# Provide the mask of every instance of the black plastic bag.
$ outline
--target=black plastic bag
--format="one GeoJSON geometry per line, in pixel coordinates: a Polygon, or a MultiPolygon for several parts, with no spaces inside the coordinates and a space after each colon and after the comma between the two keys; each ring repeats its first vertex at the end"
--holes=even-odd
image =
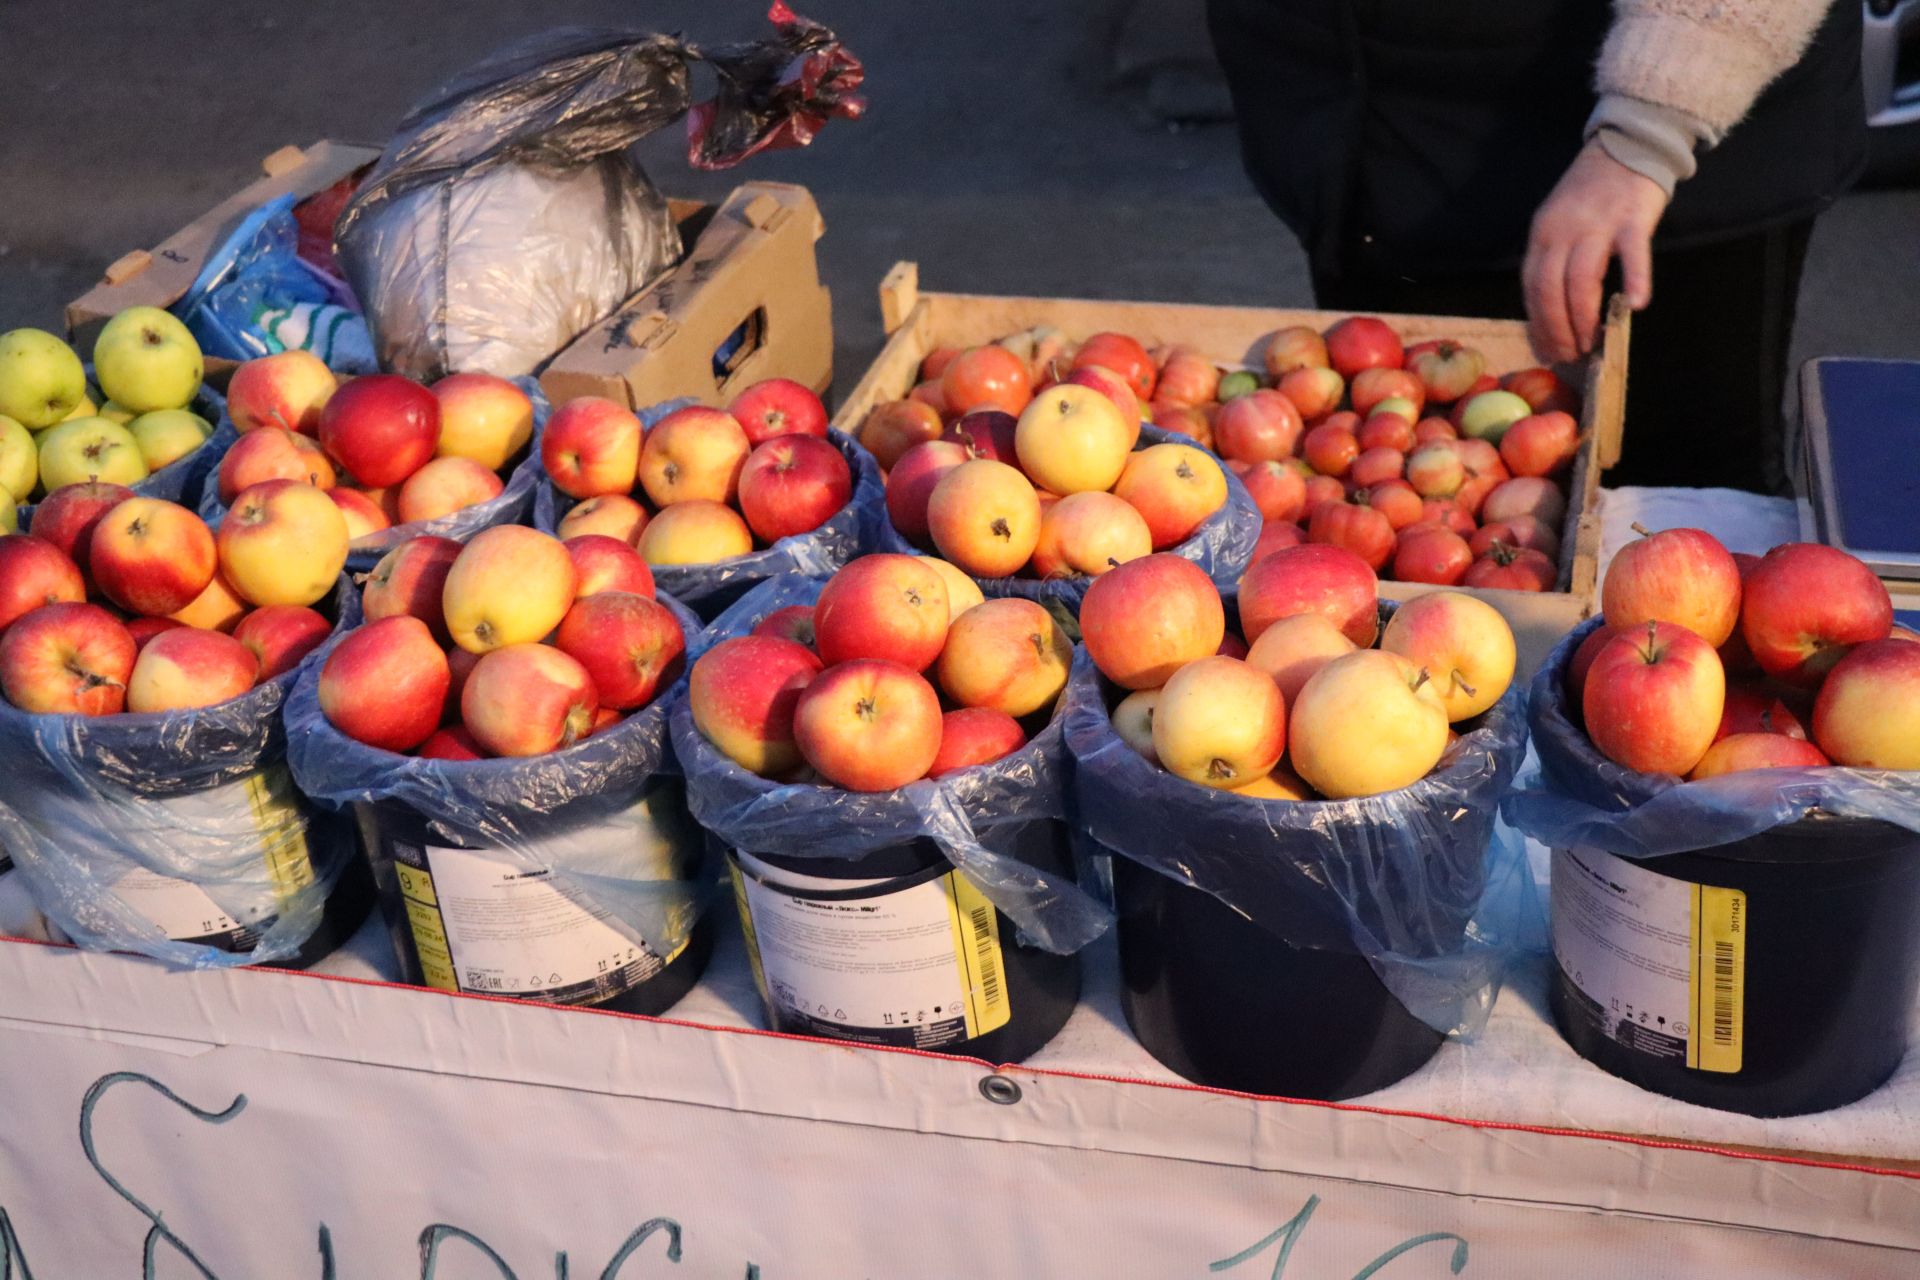
{"type": "MultiPolygon", "coordinates": [[[[672,713],[673,742],[688,778],[689,806],[699,823],[732,848],[793,858],[849,859],[919,839],[931,840],[992,904],[1016,923],[1023,940],[1057,954],[1072,954],[1096,938],[1111,924],[1111,913],[1073,881],[1052,876],[990,847],[994,827],[1065,818],[1070,761],[1062,733],[1072,691],[1070,685],[1050,723],[1023,748],[997,761],[884,793],[861,793],[819,783],[783,783],[759,777],[726,757],[698,731],[684,698],[672,713]]],[[[814,603],[825,583],[819,579],[782,575],[762,582],[723,614],[702,635],[700,653],[729,637],[747,634],[758,620],[784,606],[814,603]]]]}
{"type": "Polygon", "coordinates": [[[677,36],[606,30],[552,30],[495,55],[434,92],[410,111],[336,225],[338,257],[368,318],[381,367],[424,380],[459,370],[526,375],[680,258],[681,242],[665,201],[627,153],[632,144],[684,115],[690,119],[689,161],[698,168],[723,169],[762,149],[805,145],[829,116],[858,116],[861,67],[828,30],[775,3],[768,13],[778,32],[768,41],[705,50],[677,36]],[[713,101],[694,105],[691,72],[696,61],[713,66],[721,85],[713,101]]]}

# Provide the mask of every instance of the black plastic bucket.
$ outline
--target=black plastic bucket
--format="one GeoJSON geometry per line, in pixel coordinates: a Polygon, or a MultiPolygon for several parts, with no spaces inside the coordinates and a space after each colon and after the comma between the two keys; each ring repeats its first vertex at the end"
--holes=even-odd
{"type": "MultiPolygon", "coordinates": [[[[541,874],[532,874],[484,848],[451,845],[420,813],[400,801],[352,805],[405,981],[442,990],[603,1009],[652,1016],[671,1008],[700,980],[712,952],[712,923],[702,916],[678,950],[664,956],[631,941],[606,922],[604,908],[568,895],[541,874]]],[[[651,850],[636,849],[635,879],[644,871],[686,880],[696,875],[702,860],[702,834],[686,811],[684,782],[676,776],[654,776],[638,798],[657,843],[651,850]]]]}
{"type": "MultiPolygon", "coordinates": [[[[1013,922],[987,902],[929,839],[917,839],[851,859],[737,853],[712,840],[715,851],[727,855],[755,975],[771,1027],[779,1032],[969,1056],[995,1063],[1022,1062],[1056,1036],[1078,1003],[1081,981],[1080,958],[1021,944],[1013,922]]],[[[1053,876],[1073,876],[1066,825],[1048,819],[1004,824],[981,832],[982,845],[1053,876]]]]}
{"type": "Polygon", "coordinates": [[[1885,1083],[1902,1061],[1920,977],[1920,836],[1889,823],[1819,814],[1716,848],[1633,861],[1594,851],[1556,851],[1551,891],[1555,964],[1549,1003],[1567,1043],[1595,1065],[1643,1088],[1691,1103],[1768,1118],[1819,1112],[1854,1102],[1885,1083]]]}

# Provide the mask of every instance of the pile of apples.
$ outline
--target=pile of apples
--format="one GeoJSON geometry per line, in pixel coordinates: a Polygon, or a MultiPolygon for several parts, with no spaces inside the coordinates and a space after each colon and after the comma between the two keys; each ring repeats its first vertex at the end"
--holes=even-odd
{"type": "Polygon", "coordinates": [[[1240,634],[1229,631],[1223,601],[1207,574],[1177,556],[1158,554],[1118,567],[1090,586],[1080,614],[1083,643],[1101,675],[1125,692],[1110,712],[1116,733],[1145,759],[1187,782],[1262,800],[1308,801],[1373,795],[1405,788],[1432,772],[1456,737],[1452,726],[1475,719],[1495,704],[1511,684],[1516,661],[1515,638],[1501,614],[1478,598],[1459,592],[1433,592],[1399,605],[1383,631],[1379,626],[1376,576],[1365,562],[1344,547],[1306,545],[1279,550],[1251,568],[1238,593],[1240,634]]]}
{"type": "Polygon", "coordinates": [[[1220,465],[1201,448],[1169,441],[1138,451],[1142,400],[1165,374],[1145,348],[1127,335],[1101,332],[1070,354],[1051,354],[1041,369],[1005,345],[936,350],[922,361],[922,384],[907,400],[877,405],[863,424],[862,437],[887,471],[886,503],[893,528],[919,547],[932,549],[976,577],[1086,578],[1185,541],[1228,500],[1228,486],[1220,465]]]}
{"type": "Polygon", "coordinates": [[[216,477],[222,505],[246,488],[269,479],[298,479],[326,491],[345,516],[352,541],[395,527],[440,519],[499,496],[505,488],[504,475],[533,438],[534,408],[528,396],[510,381],[485,373],[455,373],[427,387],[401,375],[373,374],[340,380],[313,352],[290,350],[248,361],[236,368],[228,387],[228,414],[241,436],[222,459],[216,477]]]}
{"type": "Polygon", "coordinates": [[[290,670],[328,636],[333,623],[315,608],[335,587],[347,555],[346,523],[324,493],[309,485],[282,479],[241,492],[216,536],[195,513],[173,502],[136,495],[121,485],[91,482],[56,489],[34,511],[30,533],[0,536],[0,691],[12,705],[31,713],[92,716],[189,710],[223,703],[290,670]]]}
{"type": "Polygon", "coordinates": [[[554,413],[542,438],[542,462],[556,490],[581,501],[558,522],[561,537],[593,532],[619,538],[635,548],[653,566],[710,564],[742,556],[785,537],[813,532],[849,503],[854,481],[846,458],[828,438],[827,414],[818,396],[798,382],[775,378],[749,386],[725,410],[693,405],[668,414],[649,430],[626,407],[599,396],[571,400],[554,413]]]}
{"type": "Polygon", "coordinates": [[[1020,749],[1047,719],[1069,676],[1073,645],[1046,608],[1019,598],[985,600],[977,585],[951,564],[920,555],[877,554],[856,558],[826,582],[814,606],[790,606],[762,618],[750,634],[721,641],[695,661],[688,698],[694,723],[704,738],[741,766],[761,776],[790,782],[813,781],[861,792],[884,792],[993,761],[1020,749]]]}
{"type": "Polygon", "coordinates": [[[1920,635],[1895,625],[1889,592],[1864,563],[1833,547],[1808,543],[1782,543],[1762,557],[1730,552],[1707,532],[1682,528],[1649,533],[1622,548],[1610,563],[1602,589],[1604,624],[1584,639],[1569,660],[1565,676],[1570,710],[1601,754],[1628,769],[1696,780],[1753,769],[1836,765],[1887,770],[1920,770],[1920,635]]]}
{"type": "Polygon", "coordinates": [[[0,334],[0,531],[15,528],[15,505],[71,484],[94,480],[129,486],[195,452],[211,433],[210,423],[187,409],[202,386],[202,351],[185,325],[165,310],[142,306],[120,311],[102,329],[93,348],[94,370],[104,402],[96,404],[78,353],[53,334],[27,327],[0,334]]]}
{"type": "Polygon", "coordinates": [[[583,536],[565,542],[522,526],[495,526],[463,544],[438,536],[413,537],[390,550],[366,578],[362,600],[366,624],[345,636],[328,655],[319,674],[318,699],[324,717],[343,734],[374,747],[452,762],[557,752],[619,723],[671,685],[682,664],[687,641],[675,613],[657,600],[650,568],[628,544],[606,536],[583,536]]]}

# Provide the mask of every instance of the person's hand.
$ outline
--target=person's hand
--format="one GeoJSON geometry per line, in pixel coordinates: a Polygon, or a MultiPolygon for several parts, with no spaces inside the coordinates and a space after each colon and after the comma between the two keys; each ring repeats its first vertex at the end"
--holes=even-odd
{"type": "Polygon", "coordinates": [[[1614,160],[1596,141],[1589,141],[1534,215],[1522,276],[1531,333],[1537,349],[1553,362],[1570,361],[1592,350],[1599,325],[1603,285],[1609,262],[1616,253],[1620,257],[1624,295],[1635,310],[1646,307],[1652,296],[1651,238],[1669,200],[1660,185],[1614,160]]]}

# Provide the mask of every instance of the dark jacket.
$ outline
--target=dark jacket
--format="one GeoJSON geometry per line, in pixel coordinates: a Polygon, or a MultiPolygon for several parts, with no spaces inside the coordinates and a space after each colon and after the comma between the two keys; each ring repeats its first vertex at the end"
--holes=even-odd
{"type": "MultiPolygon", "coordinates": [[[[1298,233],[1320,277],[1393,277],[1512,267],[1524,253],[1530,217],[1581,148],[1584,123],[1594,106],[1593,66],[1613,13],[1608,0],[1208,0],[1210,28],[1233,94],[1247,170],[1268,204],[1298,233]]],[[[1682,248],[1813,215],[1849,186],[1865,162],[1866,136],[1860,74],[1861,0],[1836,0],[1805,57],[1773,84],[1719,146],[1701,155],[1697,174],[1681,184],[1656,238],[1656,248],[1682,248]]]]}

